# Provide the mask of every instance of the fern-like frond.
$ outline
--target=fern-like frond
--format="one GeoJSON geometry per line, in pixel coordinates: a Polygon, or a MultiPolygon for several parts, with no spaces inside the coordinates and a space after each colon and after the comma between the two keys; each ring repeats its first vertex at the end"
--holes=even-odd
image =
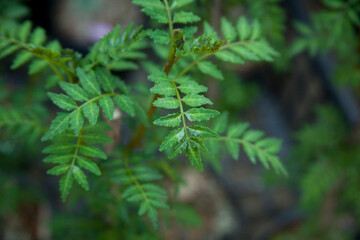
{"type": "MultiPolygon", "coordinates": [[[[178,76],[182,76],[189,72],[193,67],[197,67],[201,72],[205,74],[220,80],[223,80],[223,75],[216,65],[209,61],[204,61],[208,58],[214,55],[218,59],[224,62],[236,64],[242,64],[246,61],[272,61],[278,54],[267,42],[262,35],[261,31],[261,27],[258,21],[256,20],[251,23],[248,22],[245,17],[240,17],[237,22],[236,26],[233,26],[224,16],[221,20],[221,27],[223,40],[219,40],[220,38],[214,28],[206,22],[204,22],[204,34],[201,36],[194,39],[192,38],[183,40],[183,44],[176,48],[176,52],[178,57],[196,54],[202,55],[196,58],[195,57],[188,59],[180,59],[183,61],[177,61],[183,66],[178,76]]],[[[156,41],[160,41],[156,37],[152,37],[156,41]]]]}
{"type": "Polygon", "coordinates": [[[227,114],[224,114],[214,122],[213,128],[216,133],[221,134],[226,131],[226,135],[214,138],[212,137],[206,137],[208,146],[214,154],[218,153],[219,147],[217,146],[219,141],[225,142],[226,147],[231,156],[236,160],[239,159],[240,145],[252,163],[256,164],[256,160],[258,160],[268,169],[272,167],[277,173],[281,173],[287,176],[287,172],[280,161],[277,155],[281,148],[281,141],[274,138],[264,138],[264,132],[257,130],[249,129],[249,123],[241,123],[230,125],[227,124],[227,114]]]}
{"type": "Polygon", "coordinates": [[[167,24],[169,21],[167,13],[165,4],[160,0],[149,0],[145,1],[141,0],[133,0],[132,3],[140,6],[143,7],[141,11],[145,13],[147,15],[154,20],[159,21],[157,22],[162,23],[167,24]]]}
{"type": "MultiPolygon", "coordinates": [[[[134,116],[135,112],[133,100],[124,94],[115,93],[115,87],[120,80],[115,77],[105,70],[101,69],[87,72],[81,68],[77,68],[76,72],[80,82],[80,85],[63,82],[59,83],[61,88],[66,94],[47,93],[52,102],[61,109],[67,111],[58,113],[57,117],[53,120],[49,130],[45,134],[42,139],[43,141],[51,139],[56,136],[67,130],[70,125],[76,135],[78,135],[84,124],[85,118],[89,121],[90,125],[96,125],[99,115],[100,106],[104,114],[109,120],[113,120],[114,108],[114,102],[119,106],[121,110],[127,112],[130,116],[134,116]],[[102,93],[103,89],[106,93],[102,93]]],[[[123,88],[119,87],[119,91],[123,91],[123,88]]]]}
{"type": "Polygon", "coordinates": [[[169,109],[175,109],[178,111],[167,115],[154,120],[153,123],[158,126],[171,127],[171,128],[176,127],[176,129],[170,132],[163,142],[160,147],[160,151],[169,150],[169,159],[174,157],[182,152],[185,152],[193,166],[195,166],[201,170],[203,170],[203,166],[199,151],[207,151],[202,139],[203,136],[211,136],[215,137],[218,135],[208,128],[198,125],[194,125],[188,126],[187,121],[192,122],[201,122],[215,117],[219,115],[218,111],[201,107],[201,106],[213,103],[207,98],[200,93],[207,91],[207,87],[203,86],[188,78],[180,78],[171,80],[164,72],[156,72],[149,76],[149,78],[154,84],[150,91],[163,97],[158,98],[153,104],[154,106],[169,109]],[[189,106],[186,111],[185,106],[189,106]],[[182,124],[181,128],[177,128],[182,124]]]}
{"type": "Polygon", "coordinates": [[[130,24],[129,26],[122,31],[120,25],[116,25],[113,30],[108,33],[95,44],[90,50],[89,54],[86,56],[85,61],[91,63],[88,63],[88,67],[93,67],[94,65],[101,64],[105,66],[110,70],[118,70],[116,71],[126,70],[137,69],[137,65],[128,60],[138,59],[142,59],[146,56],[138,50],[144,47],[144,43],[140,41],[146,34],[146,31],[142,31],[142,25],[134,29],[134,25],[130,24]]]}
{"type": "Polygon", "coordinates": [[[158,208],[169,208],[166,202],[168,197],[166,191],[161,187],[153,182],[162,178],[162,175],[155,169],[147,166],[143,164],[130,166],[125,160],[121,165],[117,159],[114,166],[111,162],[111,169],[108,175],[110,181],[116,184],[120,184],[125,187],[122,190],[122,198],[139,206],[138,214],[141,215],[147,214],[150,219],[153,226],[157,229],[158,221],[158,208]]]}
{"type": "Polygon", "coordinates": [[[44,109],[41,108],[39,109],[35,107],[31,107],[31,109],[24,109],[10,108],[0,107],[0,128],[2,132],[1,135],[5,134],[10,137],[16,139],[24,138],[31,143],[33,143],[40,138],[40,137],[44,132],[46,130],[44,126],[42,121],[44,113],[44,109]]]}
{"type": "Polygon", "coordinates": [[[0,1],[0,21],[5,24],[11,23],[12,22],[17,21],[29,15],[30,11],[29,12],[29,7],[24,4],[21,3],[21,1],[0,1]]]}
{"type": "Polygon", "coordinates": [[[32,30],[32,24],[30,21],[26,21],[20,25],[15,23],[9,24],[0,24],[0,59],[8,56],[12,54],[17,53],[12,65],[11,68],[16,69],[29,62],[29,74],[34,74],[43,70],[48,65],[61,80],[66,81],[62,74],[66,74],[70,82],[74,74],[73,69],[67,64],[71,61],[75,60],[77,56],[72,56],[69,51],[64,51],[58,41],[52,41],[46,44],[47,37],[44,29],[38,27],[32,30]]]}
{"type": "Polygon", "coordinates": [[[47,147],[42,152],[50,155],[43,160],[46,163],[54,164],[56,165],[46,172],[51,175],[62,176],[60,180],[60,190],[63,201],[65,201],[73,184],[74,179],[83,188],[88,191],[89,189],[89,184],[86,176],[83,170],[86,170],[96,175],[101,175],[101,171],[97,164],[92,158],[106,159],[107,157],[105,153],[101,149],[93,145],[96,144],[112,142],[111,138],[104,134],[99,132],[99,128],[94,128],[90,126],[88,127],[83,127],[76,137],[70,130],[56,137],[51,145],[47,147]]]}

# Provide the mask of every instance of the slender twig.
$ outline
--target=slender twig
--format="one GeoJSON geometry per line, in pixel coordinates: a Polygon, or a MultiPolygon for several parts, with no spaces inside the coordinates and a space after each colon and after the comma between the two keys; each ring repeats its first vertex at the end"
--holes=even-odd
{"type": "MultiPolygon", "coordinates": [[[[166,7],[166,9],[169,21],[169,33],[170,37],[169,52],[168,57],[166,63],[164,67],[164,72],[168,75],[174,63],[178,60],[175,56],[176,49],[175,46],[175,36],[173,26],[172,18],[170,8],[167,0],[163,0],[166,7]]],[[[126,149],[126,154],[129,154],[133,149],[139,145],[146,131],[146,126],[143,124],[141,124],[140,128],[135,136],[130,142],[126,149]]],[[[156,108],[152,103],[147,113],[148,119],[150,123],[152,121],[151,120],[156,109],[156,108]]],[[[155,95],[152,101],[153,103],[159,96],[159,95],[155,95]]]]}

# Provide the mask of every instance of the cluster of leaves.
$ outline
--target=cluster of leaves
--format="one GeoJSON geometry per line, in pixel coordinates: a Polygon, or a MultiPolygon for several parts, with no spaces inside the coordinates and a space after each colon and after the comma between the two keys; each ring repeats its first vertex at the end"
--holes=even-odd
{"type": "Polygon", "coordinates": [[[81,86],[72,83],[60,82],[59,85],[66,94],[47,93],[53,103],[63,110],[70,111],[70,113],[58,113],[58,115],[53,121],[47,133],[42,138],[43,141],[48,140],[67,130],[70,124],[76,136],[78,135],[84,124],[84,117],[88,120],[90,125],[96,125],[99,115],[99,108],[98,103],[101,107],[104,114],[109,120],[113,120],[114,110],[114,102],[123,110],[131,116],[135,116],[135,111],[133,106],[133,102],[129,96],[126,96],[127,91],[121,81],[103,69],[97,69],[93,71],[86,72],[83,68],[77,68],[76,72],[80,82],[81,86]],[[115,93],[116,85],[122,92],[122,94],[115,93]],[[102,90],[108,93],[102,93],[102,90]]]}
{"type": "Polygon", "coordinates": [[[7,23],[22,19],[22,18],[27,16],[30,12],[28,7],[22,4],[21,5],[21,0],[15,0],[13,1],[1,1],[0,4],[0,21],[3,23],[7,22],[7,23]]]}
{"type": "MultiPolygon", "coordinates": [[[[210,44],[204,48],[204,46],[199,47],[198,41],[203,37],[197,38],[184,45],[184,49],[181,52],[196,54],[201,53],[203,55],[196,59],[190,64],[196,64],[201,73],[209,75],[217,79],[222,80],[224,79],[223,75],[216,65],[209,61],[203,61],[207,58],[213,55],[220,60],[227,63],[242,64],[246,61],[273,61],[273,57],[277,56],[278,54],[274,49],[269,46],[267,42],[263,39],[259,22],[255,20],[252,24],[247,21],[245,17],[240,17],[237,22],[236,29],[224,16],[221,20],[221,28],[223,37],[226,41],[226,45],[223,41],[225,40],[219,40],[219,36],[212,26],[205,22],[204,23],[204,28],[205,36],[211,36],[212,40],[211,41],[207,40],[210,44]],[[212,48],[212,52],[207,50],[212,48]],[[203,51],[198,52],[201,48],[203,51]]],[[[186,60],[179,64],[184,65],[188,64],[186,60]]]]}
{"type": "Polygon", "coordinates": [[[44,29],[37,27],[32,31],[32,25],[30,21],[25,21],[24,23],[18,24],[13,22],[8,24],[4,23],[0,24],[0,59],[8,56],[20,50],[20,51],[16,56],[11,67],[12,69],[16,69],[29,62],[29,73],[30,75],[38,73],[44,70],[49,65],[58,75],[59,80],[63,79],[59,70],[68,75],[71,75],[71,69],[65,64],[74,59],[71,55],[72,51],[64,51],[58,41],[52,41],[45,45],[47,37],[44,29]]]}
{"type": "Polygon", "coordinates": [[[106,159],[107,157],[105,153],[99,148],[91,144],[97,144],[101,143],[112,142],[112,139],[102,133],[101,129],[89,126],[82,129],[81,133],[76,136],[70,131],[60,135],[54,139],[52,145],[50,145],[43,150],[43,153],[50,154],[43,161],[46,163],[56,164],[57,165],[46,172],[49,174],[58,176],[63,175],[60,180],[60,186],[61,196],[64,202],[73,184],[74,178],[78,184],[86,190],[89,190],[89,184],[86,176],[82,169],[84,169],[98,176],[101,175],[101,171],[96,163],[92,158],[106,159]]]}
{"type": "MultiPolygon", "coordinates": [[[[65,201],[75,181],[85,190],[89,190],[90,185],[86,171],[98,176],[104,172],[106,182],[102,188],[109,192],[107,196],[119,196],[119,202],[127,202],[139,206],[138,215],[148,215],[154,227],[158,225],[158,208],[168,208],[166,191],[156,183],[162,176],[156,168],[139,161],[133,161],[138,158],[135,149],[142,140],[142,132],[146,127],[147,118],[151,119],[154,108],[162,108],[173,112],[157,118],[152,122],[156,126],[174,128],[162,140],[159,150],[166,153],[170,159],[184,152],[189,159],[191,164],[201,170],[205,168],[200,154],[216,150],[215,141],[224,141],[231,155],[237,160],[241,145],[252,162],[258,160],[267,168],[271,166],[278,172],[286,173],[276,155],[280,147],[280,142],[270,138],[263,138],[263,132],[248,129],[248,124],[230,125],[226,136],[218,136],[225,131],[226,121],[223,117],[216,120],[212,130],[205,126],[206,121],[219,116],[219,111],[202,107],[214,103],[204,95],[207,91],[207,87],[198,83],[189,73],[195,67],[202,73],[220,80],[224,79],[223,74],[213,62],[204,60],[213,56],[221,61],[242,64],[246,61],[272,61],[277,54],[262,37],[260,23],[255,20],[250,22],[244,17],[239,18],[235,28],[226,18],[221,18],[222,41],[212,26],[205,22],[203,35],[194,37],[197,32],[197,27],[189,26],[174,30],[174,24],[182,25],[201,21],[200,17],[189,11],[180,10],[194,1],[188,0],[161,1],[157,0],[134,0],[133,3],[142,6],[142,11],[160,24],[169,24],[169,31],[158,29],[145,31],[130,25],[123,30],[117,26],[96,43],[85,56],[71,50],[63,49],[56,40],[46,44],[45,30],[38,28],[32,29],[31,22],[0,24],[0,58],[8,56],[20,50],[13,63],[12,68],[17,69],[30,61],[29,74],[41,73],[48,65],[53,72],[52,77],[58,78],[51,87],[58,86],[63,93],[49,92],[48,97],[61,111],[57,112],[48,129],[42,137],[42,141],[51,141],[43,151],[47,156],[43,161],[53,165],[47,173],[51,175],[61,176],[60,181],[61,198],[65,201]],[[138,68],[132,60],[143,59],[146,55],[141,51],[146,45],[142,39],[148,35],[157,44],[169,47],[163,55],[166,59],[165,70],[161,71],[157,68],[151,68],[149,79],[155,85],[141,93],[145,95],[154,94],[154,100],[147,117],[127,85],[111,71],[129,70],[138,68]],[[98,163],[97,159],[108,159],[101,146],[112,141],[104,132],[108,130],[101,122],[113,120],[117,112],[116,106],[131,117],[137,117],[142,123],[138,134],[125,147],[120,144],[121,160],[111,161],[106,164],[98,163]],[[105,118],[99,119],[101,109],[105,118]],[[112,187],[116,188],[118,193],[113,193],[112,187]]],[[[30,115],[17,115],[11,111],[0,118],[0,128],[3,121],[7,127],[21,125],[17,130],[23,135],[35,131],[37,137],[44,132],[25,125],[26,118],[40,120],[30,115]]],[[[136,124],[129,123],[131,130],[135,129],[136,124]]],[[[144,145],[151,145],[151,136],[144,145]]],[[[171,172],[171,167],[166,166],[167,172],[171,172]]]]}
{"type": "Polygon", "coordinates": [[[100,39],[95,45],[91,47],[89,54],[86,56],[85,61],[89,64],[86,68],[92,67],[95,65],[101,64],[110,70],[120,71],[127,70],[132,70],[137,69],[137,65],[132,62],[127,60],[140,59],[145,57],[144,53],[140,51],[145,46],[144,42],[140,41],[145,35],[146,31],[142,31],[142,26],[133,29],[133,24],[131,24],[122,31],[120,25],[116,25],[113,30],[100,39]]]}
{"type": "Polygon", "coordinates": [[[280,5],[284,0],[248,0],[247,3],[249,6],[249,11],[250,15],[258,19],[262,24],[264,31],[264,36],[269,40],[271,44],[277,47],[284,46],[285,44],[285,40],[284,36],[285,30],[285,24],[286,16],[284,10],[280,5]]]}
{"type": "Polygon", "coordinates": [[[48,94],[53,103],[62,109],[70,112],[60,112],[53,121],[49,129],[42,137],[43,141],[50,140],[69,129],[69,125],[74,133],[68,137],[73,140],[77,139],[75,144],[69,144],[67,139],[50,146],[43,151],[46,153],[56,153],[60,155],[51,155],[49,160],[47,157],[46,161],[61,164],[51,170],[47,173],[56,175],[65,174],[60,182],[60,189],[64,200],[69,192],[72,182],[73,175],[81,186],[88,190],[88,183],[85,176],[82,172],[76,165],[77,161],[83,162],[81,166],[91,171],[95,174],[100,175],[100,172],[94,168],[90,170],[90,163],[86,166],[85,159],[78,156],[78,152],[90,158],[91,157],[106,159],[106,155],[97,147],[86,145],[86,143],[100,143],[109,142],[109,140],[105,135],[101,135],[97,132],[84,133],[86,127],[84,127],[85,117],[88,121],[90,126],[96,126],[100,113],[100,106],[104,114],[109,120],[113,119],[115,109],[114,102],[124,111],[131,116],[135,116],[134,104],[130,97],[126,95],[127,91],[121,81],[110,73],[103,69],[97,69],[87,72],[81,68],[77,68],[76,72],[81,86],[72,83],[60,82],[60,86],[67,95],[63,94],[49,93],[48,94]],[[122,94],[115,93],[116,87],[120,90],[122,94]],[[103,94],[101,90],[108,92],[103,94]],[[73,153],[68,155],[68,151],[73,153]],[[60,154],[65,152],[67,155],[60,154]]]}
{"type": "MultiPolygon", "coordinates": [[[[294,160],[288,164],[288,170],[292,176],[292,180],[301,190],[300,206],[307,214],[307,219],[303,221],[299,229],[291,233],[291,235],[296,235],[298,239],[318,237],[323,238],[331,238],[334,236],[341,236],[345,239],[353,239],[355,234],[349,230],[343,229],[336,224],[336,220],[345,214],[349,214],[358,225],[360,210],[358,202],[359,194],[355,189],[359,187],[359,177],[355,170],[359,165],[358,161],[360,154],[357,143],[352,144],[348,144],[349,139],[348,130],[340,113],[334,106],[319,106],[316,112],[316,120],[312,123],[305,126],[297,132],[295,136],[297,143],[294,147],[291,157],[294,160]],[[337,202],[337,204],[330,208],[326,208],[328,202],[337,202]],[[320,216],[326,212],[327,216],[332,216],[325,219],[320,216]],[[331,130],[336,128],[336,132],[331,130]],[[329,232],[330,225],[332,230],[329,232]]],[[[285,239],[290,235],[286,234],[278,239],[285,239]]]]}
{"type": "Polygon", "coordinates": [[[206,147],[203,144],[202,136],[218,136],[208,128],[199,125],[187,126],[186,119],[191,122],[201,122],[215,117],[219,115],[218,111],[210,109],[206,109],[200,106],[207,104],[212,104],[211,100],[198,93],[206,92],[207,88],[186,77],[170,80],[166,74],[162,72],[158,72],[149,76],[149,80],[153,81],[155,85],[149,90],[153,93],[163,96],[152,103],[153,105],[160,108],[171,109],[179,109],[179,112],[169,114],[163,117],[156,119],[153,123],[158,126],[171,127],[178,127],[182,122],[182,127],[174,130],[166,137],[160,147],[160,151],[168,150],[172,148],[168,158],[172,158],[184,151],[190,160],[191,164],[203,171],[203,165],[200,156],[200,150],[207,151],[206,147]],[[184,110],[184,105],[190,106],[188,110],[184,110]],[[183,95],[183,97],[180,96],[180,91],[183,95]]]}
{"type": "Polygon", "coordinates": [[[360,27],[360,3],[355,0],[342,1],[336,0],[323,0],[323,4],[325,8],[318,12],[312,14],[312,26],[299,22],[295,22],[295,27],[301,35],[294,43],[291,49],[291,54],[295,55],[296,54],[303,51],[308,51],[312,57],[317,54],[322,54],[330,51],[335,53],[337,65],[335,71],[335,82],[350,84],[354,86],[358,86],[360,82],[358,80],[360,76],[359,63],[359,54],[352,54],[358,51],[359,45],[357,29],[360,27]]]}
{"type": "MultiPolygon", "coordinates": [[[[201,151],[206,152],[208,151],[204,141],[206,137],[212,137],[217,140],[218,135],[209,128],[201,125],[196,125],[188,126],[188,122],[202,122],[218,116],[220,112],[210,109],[206,109],[201,106],[212,103],[209,99],[200,94],[207,91],[206,87],[198,84],[194,80],[187,76],[184,77],[185,72],[168,76],[163,71],[152,72],[148,79],[155,84],[149,91],[162,97],[153,102],[154,107],[169,109],[178,109],[178,112],[169,114],[154,121],[155,126],[176,127],[183,126],[170,132],[161,145],[159,151],[169,151],[169,158],[172,158],[184,151],[192,164],[203,171],[203,166],[200,154],[201,151]],[[190,108],[188,110],[184,109],[186,105],[190,108]]],[[[243,17],[238,20],[236,30],[226,18],[221,18],[221,26],[223,37],[227,40],[220,40],[214,29],[206,22],[204,28],[205,34],[199,37],[187,40],[181,38],[185,35],[190,36],[194,34],[185,34],[181,32],[175,38],[183,41],[183,44],[176,44],[176,57],[179,58],[183,56],[198,54],[203,54],[203,56],[193,62],[187,65],[191,67],[196,64],[199,70],[203,73],[219,79],[223,79],[222,73],[214,64],[209,61],[202,61],[213,54],[221,60],[233,63],[244,63],[244,60],[255,60],[253,61],[266,60],[271,61],[277,53],[261,38],[261,29],[258,21],[254,21],[252,25],[243,17]],[[239,42],[235,41],[239,34],[239,42]]],[[[267,167],[267,161],[271,162],[276,170],[283,168],[278,159],[273,156],[279,149],[274,149],[273,154],[269,149],[269,154],[265,154],[261,151],[257,151],[250,147],[246,144],[247,153],[254,162],[256,155],[267,167]]],[[[151,1],[158,4],[155,11],[153,8],[153,4],[135,1],[138,4],[144,7],[143,11],[151,17],[161,23],[168,23],[171,21],[163,21],[156,18],[161,11],[165,19],[167,13],[165,4],[158,1],[151,1]]],[[[171,34],[166,34],[160,30],[156,30],[148,33],[155,43],[164,44],[171,42],[171,34]]],[[[262,136],[262,134],[248,134],[249,138],[248,141],[258,141],[262,136]]],[[[273,145],[273,141],[269,143],[265,141],[259,143],[259,147],[268,147],[273,145]]],[[[173,22],[176,18],[177,14],[175,12],[173,22]]],[[[238,144],[231,144],[234,148],[238,144]]],[[[239,137],[242,132],[240,134],[232,137],[239,137]]],[[[231,139],[228,143],[234,143],[231,139]]],[[[185,20],[181,23],[188,23],[185,20]]],[[[182,65],[188,64],[185,61],[182,65]]],[[[236,149],[232,149],[233,154],[236,149]]]]}
{"type": "Polygon", "coordinates": [[[43,120],[39,117],[44,113],[44,109],[40,107],[36,106],[32,106],[31,109],[25,109],[10,108],[0,107],[0,128],[2,132],[1,136],[2,134],[11,135],[6,137],[16,139],[24,138],[30,143],[35,143],[40,137],[44,133],[45,129],[43,125],[43,120]]]}
{"type": "Polygon", "coordinates": [[[197,22],[201,20],[201,18],[191,12],[187,11],[176,11],[174,15],[170,17],[168,16],[168,12],[181,8],[191,3],[194,0],[173,1],[169,7],[167,2],[163,2],[158,0],[148,0],[150,1],[133,0],[133,3],[143,7],[141,10],[151,18],[156,21],[163,24],[168,24],[169,22],[176,23],[184,23],[182,24],[197,22]]]}
{"type": "Polygon", "coordinates": [[[214,121],[213,130],[220,135],[226,133],[224,136],[220,136],[217,138],[207,138],[207,144],[211,150],[211,155],[218,155],[220,152],[220,147],[216,140],[219,140],[225,142],[226,149],[235,160],[239,160],[240,146],[241,146],[251,162],[255,164],[257,159],[268,169],[272,167],[277,173],[281,173],[287,176],[287,172],[281,163],[277,155],[281,148],[281,141],[274,138],[264,138],[264,132],[258,130],[248,129],[250,124],[246,123],[228,124],[228,113],[226,112],[214,121]]]}
{"type": "Polygon", "coordinates": [[[132,159],[121,162],[117,160],[109,162],[103,167],[110,169],[106,177],[110,182],[121,186],[121,197],[131,204],[135,204],[139,206],[138,212],[139,216],[146,214],[148,215],[154,227],[157,228],[158,223],[157,210],[158,208],[169,209],[169,207],[165,201],[168,200],[167,191],[154,182],[159,180],[163,177],[157,169],[150,167],[145,164],[132,159]]]}

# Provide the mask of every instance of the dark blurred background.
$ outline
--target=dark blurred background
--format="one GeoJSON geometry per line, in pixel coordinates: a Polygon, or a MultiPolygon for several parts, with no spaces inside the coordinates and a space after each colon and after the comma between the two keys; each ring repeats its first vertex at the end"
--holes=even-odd
{"type": "MultiPolygon", "coordinates": [[[[187,184],[180,189],[179,200],[195,207],[200,219],[188,228],[176,227],[159,229],[162,239],[242,239],[246,240],[285,239],[325,239],[360,239],[360,176],[360,155],[359,151],[360,129],[360,81],[359,77],[360,67],[360,24],[356,23],[360,11],[358,1],[349,1],[350,10],[331,8],[331,2],[338,1],[304,0],[196,0],[192,10],[212,24],[219,31],[220,16],[225,16],[233,22],[241,15],[259,19],[264,31],[272,46],[282,54],[272,63],[251,63],[240,66],[222,66],[228,80],[220,83],[212,79],[208,81],[210,99],[219,99],[218,107],[243,120],[250,122],[252,127],[263,130],[269,135],[283,140],[283,148],[280,156],[289,173],[289,178],[276,175],[263,169],[262,164],[253,165],[243,154],[239,162],[225,157],[220,166],[209,165],[203,174],[191,168],[182,169],[182,175],[187,184]],[[354,13],[347,24],[345,11],[354,13]],[[236,96],[227,93],[236,91],[236,96]],[[339,16],[345,16],[341,21],[339,16]]],[[[64,48],[72,48],[85,54],[89,47],[117,24],[125,26],[132,22],[150,27],[155,25],[129,0],[37,0],[24,2],[30,11],[30,18],[34,24],[43,27],[51,38],[59,39],[64,48]]],[[[0,197],[0,238],[5,240],[54,239],[49,223],[55,214],[63,208],[56,195],[57,188],[56,181],[49,177],[39,177],[46,174],[43,169],[37,170],[25,161],[15,167],[21,169],[0,190],[8,197],[0,197]],[[13,199],[10,194],[22,196],[13,199]]],[[[0,65],[5,81],[13,80],[15,85],[21,83],[24,74],[11,72],[7,66],[8,60],[0,65]]],[[[125,71],[121,76],[128,82],[137,81],[140,75],[125,71]]],[[[3,141],[0,150],[5,157],[7,146],[3,141]]],[[[6,172],[9,162],[0,165],[0,171],[6,172]]]]}

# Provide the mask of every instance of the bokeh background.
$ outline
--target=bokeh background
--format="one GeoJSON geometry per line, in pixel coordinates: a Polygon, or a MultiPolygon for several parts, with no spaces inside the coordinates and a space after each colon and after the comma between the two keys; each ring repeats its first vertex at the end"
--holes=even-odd
{"type": "MultiPolygon", "coordinates": [[[[360,1],[354,0],[195,0],[190,8],[219,31],[221,17],[225,16],[234,23],[239,16],[246,16],[250,19],[259,19],[263,32],[271,44],[280,54],[272,63],[249,63],[242,65],[221,65],[226,80],[222,82],[210,78],[206,80],[209,88],[209,96],[216,104],[215,109],[229,112],[233,118],[250,122],[252,127],[265,131],[268,135],[282,139],[284,145],[279,156],[290,174],[287,178],[266,170],[260,164],[254,165],[242,153],[239,161],[235,161],[225,154],[221,162],[210,162],[203,174],[191,167],[183,167],[180,174],[186,183],[180,187],[178,198],[180,202],[172,214],[179,216],[178,223],[162,224],[156,234],[161,239],[263,240],[267,239],[282,240],[350,240],[360,239],[360,50],[360,1]]],[[[47,175],[39,148],[7,134],[4,121],[0,115],[0,240],[97,239],[76,234],[76,229],[93,229],[98,227],[76,219],[81,218],[82,202],[71,202],[65,205],[59,201],[57,179],[47,175]]],[[[51,38],[59,39],[62,45],[85,54],[91,45],[118,24],[125,26],[132,22],[147,28],[156,27],[130,0],[34,0],[23,1],[19,6],[16,1],[0,0],[0,6],[13,2],[13,7],[0,9],[0,21],[12,14],[22,19],[30,19],[36,25],[43,27],[51,38]]],[[[27,69],[10,71],[11,58],[6,58],[0,62],[1,105],[7,105],[6,95],[19,95],[18,105],[26,97],[27,91],[18,90],[33,85],[27,85],[27,69]]],[[[120,76],[128,83],[146,81],[146,73],[141,70],[134,69],[122,72],[120,76]]],[[[160,64],[157,52],[147,49],[148,59],[160,64]]],[[[100,239],[122,239],[122,237],[109,234],[100,239]]],[[[45,99],[44,93],[40,93],[36,97],[45,99]]],[[[35,76],[28,81],[35,82],[35,76]]]]}

